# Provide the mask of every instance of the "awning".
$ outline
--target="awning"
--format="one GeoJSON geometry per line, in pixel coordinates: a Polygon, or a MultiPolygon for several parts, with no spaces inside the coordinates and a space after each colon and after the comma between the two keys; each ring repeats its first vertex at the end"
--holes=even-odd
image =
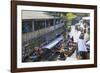
{"type": "Polygon", "coordinates": [[[86,20],[90,20],[90,17],[84,17],[81,19],[86,20]]]}

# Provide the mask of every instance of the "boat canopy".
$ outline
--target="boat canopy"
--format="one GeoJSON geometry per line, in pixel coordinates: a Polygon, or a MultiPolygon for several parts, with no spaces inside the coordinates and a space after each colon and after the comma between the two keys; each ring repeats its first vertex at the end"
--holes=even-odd
{"type": "Polygon", "coordinates": [[[81,19],[86,20],[90,20],[90,17],[84,17],[81,19]]]}
{"type": "Polygon", "coordinates": [[[61,36],[57,38],[48,44],[42,47],[43,48],[51,49],[52,48],[61,41],[63,40],[63,36],[61,36]]]}

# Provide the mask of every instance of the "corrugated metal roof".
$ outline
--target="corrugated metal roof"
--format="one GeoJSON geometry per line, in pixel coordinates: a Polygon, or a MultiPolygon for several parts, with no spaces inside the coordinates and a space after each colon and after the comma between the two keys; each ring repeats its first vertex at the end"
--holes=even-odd
{"type": "Polygon", "coordinates": [[[55,17],[53,16],[52,16],[48,14],[46,13],[48,12],[43,12],[35,11],[23,10],[22,13],[22,19],[53,19],[55,17]]]}

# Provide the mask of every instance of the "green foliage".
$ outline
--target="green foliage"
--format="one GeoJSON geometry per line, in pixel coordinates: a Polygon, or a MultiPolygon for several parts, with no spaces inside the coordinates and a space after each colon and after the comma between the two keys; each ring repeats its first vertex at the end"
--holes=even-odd
{"type": "Polygon", "coordinates": [[[64,17],[64,13],[60,13],[60,16],[63,17],[64,17]]]}
{"type": "Polygon", "coordinates": [[[39,45],[39,44],[38,40],[33,40],[31,44],[32,49],[33,48],[39,45]]]}
{"type": "Polygon", "coordinates": [[[70,12],[66,14],[66,17],[68,21],[70,21],[77,17],[76,15],[70,12]]]}
{"type": "Polygon", "coordinates": [[[91,15],[88,13],[76,13],[77,16],[87,17],[91,15]]]}

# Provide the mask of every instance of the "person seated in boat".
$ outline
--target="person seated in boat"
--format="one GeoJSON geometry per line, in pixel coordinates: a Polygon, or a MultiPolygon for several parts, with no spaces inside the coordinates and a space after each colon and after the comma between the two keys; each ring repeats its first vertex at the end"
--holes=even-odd
{"type": "Polygon", "coordinates": [[[37,54],[40,55],[43,53],[43,49],[40,47],[35,47],[34,49],[37,54]]]}

